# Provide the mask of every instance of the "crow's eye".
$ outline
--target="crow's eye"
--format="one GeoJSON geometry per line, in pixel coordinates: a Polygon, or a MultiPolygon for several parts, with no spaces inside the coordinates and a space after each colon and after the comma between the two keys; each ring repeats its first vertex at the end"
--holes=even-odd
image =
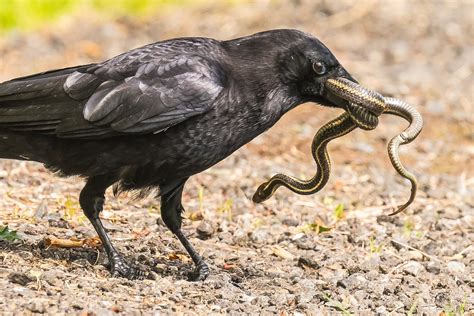
{"type": "Polygon", "coordinates": [[[322,75],[326,73],[326,67],[324,63],[320,61],[314,61],[312,65],[314,72],[319,75],[322,75]]]}

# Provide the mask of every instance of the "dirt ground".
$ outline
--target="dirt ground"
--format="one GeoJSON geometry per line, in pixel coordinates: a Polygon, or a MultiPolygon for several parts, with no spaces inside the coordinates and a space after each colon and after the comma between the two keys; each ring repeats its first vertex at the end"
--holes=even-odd
{"type": "Polygon", "coordinates": [[[150,272],[150,279],[142,281],[110,278],[104,253],[92,247],[65,249],[45,246],[45,237],[91,239],[96,233],[80,211],[77,199],[83,180],[58,178],[36,163],[0,160],[0,225],[18,231],[21,241],[0,241],[0,313],[21,315],[34,313],[94,315],[187,314],[309,314],[450,315],[471,314],[474,309],[474,262],[473,85],[474,54],[472,44],[474,3],[470,1],[296,1],[262,1],[231,5],[207,2],[157,12],[144,19],[124,17],[105,21],[90,12],[82,12],[37,31],[28,33],[9,33],[0,39],[0,81],[49,69],[103,60],[126,50],[151,42],[178,36],[204,36],[227,39],[266,29],[288,27],[300,29],[316,35],[334,52],[340,61],[363,85],[408,101],[419,109],[425,119],[425,128],[416,141],[401,150],[402,161],[418,177],[420,188],[416,201],[405,213],[392,217],[386,215],[409,196],[409,187],[391,167],[386,150],[387,140],[401,132],[407,124],[396,117],[383,117],[378,128],[370,133],[358,130],[332,143],[329,148],[333,162],[333,175],[324,190],[312,196],[300,196],[283,189],[262,205],[254,205],[249,199],[260,183],[278,171],[307,178],[316,170],[309,151],[312,138],[319,127],[340,112],[313,104],[305,104],[286,115],[275,127],[222,162],[188,181],[184,195],[185,215],[184,231],[211,267],[211,276],[205,282],[188,282],[186,276],[192,266],[182,247],[159,220],[159,201],[151,196],[138,201],[126,194],[116,198],[110,193],[102,217],[115,245],[130,260],[150,272]]]}

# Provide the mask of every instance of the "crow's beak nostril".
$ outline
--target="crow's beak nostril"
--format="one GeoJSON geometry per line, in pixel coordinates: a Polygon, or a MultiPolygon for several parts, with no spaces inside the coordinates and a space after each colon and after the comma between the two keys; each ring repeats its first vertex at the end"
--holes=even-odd
{"type": "Polygon", "coordinates": [[[336,77],[341,77],[349,80],[353,82],[358,83],[358,81],[348,72],[347,72],[342,66],[338,68],[337,73],[335,76],[336,77]]]}

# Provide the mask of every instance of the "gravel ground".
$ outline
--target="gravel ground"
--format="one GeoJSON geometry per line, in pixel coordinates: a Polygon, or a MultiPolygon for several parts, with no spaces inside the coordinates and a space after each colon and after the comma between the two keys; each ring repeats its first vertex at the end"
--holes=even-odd
{"type": "Polygon", "coordinates": [[[39,164],[0,160],[0,223],[18,231],[22,241],[0,241],[0,312],[6,315],[39,313],[93,315],[171,313],[200,314],[323,314],[438,315],[471,314],[474,309],[473,278],[474,247],[473,100],[473,33],[473,1],[308,1],[261,1],[229,6],[210,2],[153,13],[146,19],[119,18],[105,22],[91,12],[82,12],[33,33],[11,33],[0,39],[0,81],[48,69],[101,60],[142,44],[177,36],[207,36],[225,39],[272,28],[291,27],[315,34],[336,54],[343,65],[364,85],[415,104],[424,117],[426,127],[416,141],[401,150],[402,161],[417,176],[421,185],[416,201],[406,212],[392,218],[386,215],[409,195],[409,184],[401,180],[390,165],[386,150],[386,141],[405,128],[405,123],[394,117],[383,117],[378,128],[372,132],[356,131],[332,143],[329,148],[333,161],[333,174],[325,189],[314,196],[299,196],[283,189],[262,205],[254,205],[249,198],[261,182],[278,171],[303,177],[312,175],[315,169],[309,150],[313,135],[322,124],[337,115],[336,110],[306,103],[285,116],[275,127],[222,162],[188,181],[183,199],[186,209],[184,229],[192,242],[210,265],[211,275],[205,282],[188,282],[186,277],[191,268],[190,259],[159,219],[159,201],[151,197],[136,201],[129,193],[116,198],[108,191],[108,202],[102,216],[115,244],[133,262],[150,272],[150,280],[134,281],[110,277],[103,252],[92,246],[69,249],[46,247],[45,238],[80,239],[94,240],[95,232],[79,210],[77,197],[82,185],[81,179],[55,177],[39,164]]]}

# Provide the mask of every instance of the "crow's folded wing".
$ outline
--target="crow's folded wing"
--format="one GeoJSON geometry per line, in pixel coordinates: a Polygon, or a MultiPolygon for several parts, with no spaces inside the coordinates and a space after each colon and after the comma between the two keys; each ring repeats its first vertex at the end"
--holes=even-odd
{"type": "MultiPolygon", "coordinates": [[[[175,58],[166,60],[152,60],[139,66],[133,76],[129,76],[121,80],[110,79],[102,82],[88,99],[84,107],[83,114],[85,119],[96,126],[107,127],[115,131],[123,133],[155,133],[168,128],[191,117],[208,111],[223,88],[222,80],[217,66],[211,64],[201,57],[191,57],[176,56],[175,58]]],[[[100,73],[105,70],[99,67],[91,74],[73,73],[65,82],[65,91],[73,97],[80,91],[82,86],[94,82],[94,76],[107,77],[107,73],[100,73]]]]}
{"type": "Polygon", "coordinates": [[[0,125],[16,130],[33,131],[55,134],[60,137],[85,138],[105,137],[122,134],[158,133],[189,118],[203,113],[211,109],[223,88],[224,79],[219,64],[207,60],[203,57],[189,54],[174,54],[170,56],[155,56],[148,51],[121,55],[104,63],[80,68],[76,71],[71,70],[46,73],[14,80],[0,85],[0,125]]]}

